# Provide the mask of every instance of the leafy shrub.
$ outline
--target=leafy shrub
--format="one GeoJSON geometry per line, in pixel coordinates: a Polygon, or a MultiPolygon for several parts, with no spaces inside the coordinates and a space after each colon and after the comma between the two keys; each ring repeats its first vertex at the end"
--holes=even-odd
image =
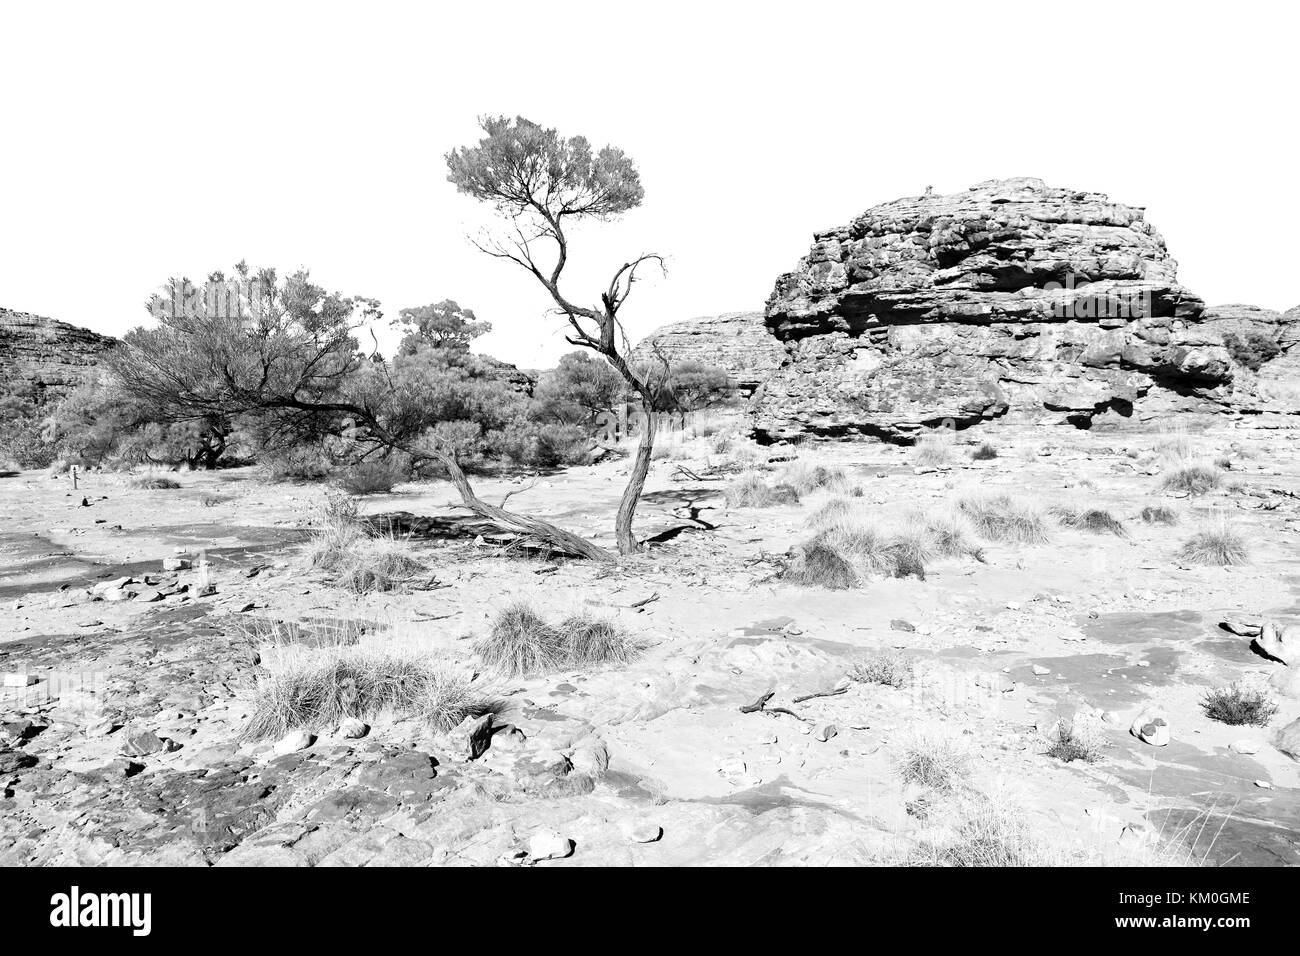
{"type": "Polygon", "coordinates": [[[850,679],[860,682],[884,685],[900,689],[911,683],[916,672],[911,658],[901,653],[892,651],[880,651],[854,662],[849,674],[850,679]]]}
{"type": "Polygon", "coordinates": [[[1241,336],[1228,332],[1223,339],[1224,345],[1233,361],[1257,373],[1262,365],[1278,356],[1282,350],[1278,342],[1265,334],[1252,330],[1241,336]]]}
{"type": "Polygon", "coordinates": [[[361,462],[347,467],[336,475],[339,486],[351,495],[359,496],[392,492],[394,486],[406,478],[405,471],[398,462],[386,458],[361,462]]]}
{"type": "Polygon", "coordinates": [[[1201,704],[1206,716],[1214,720],[1231,725],[1250,725],[1265,726],[1276,714],[1279,708],[1262,689],[1254,688],[1248,689],[1236,684],[1206,692],[1201,704]]]}

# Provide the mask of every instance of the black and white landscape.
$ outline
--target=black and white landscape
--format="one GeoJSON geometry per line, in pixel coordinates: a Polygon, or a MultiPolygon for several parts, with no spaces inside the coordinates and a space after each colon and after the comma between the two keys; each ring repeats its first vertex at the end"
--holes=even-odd
{"type": "Polygon", "coordinates": [[[919,9],[812,3],[782,8],[504,4],[488,13],[411,5],[7,8],[0,42],[0,513],[0,864],[10,867],[1058,866],[1279,867],[1300,864],[1300,286],[1295,280],[1294,12],[1248,3],[1238,19],[1136,3],[1078,10],[1014,4],[919,9]]]}

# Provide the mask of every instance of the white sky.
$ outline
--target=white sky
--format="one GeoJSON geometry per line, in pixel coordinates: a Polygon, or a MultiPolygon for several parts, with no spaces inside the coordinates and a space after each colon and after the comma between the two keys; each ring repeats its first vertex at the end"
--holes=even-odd
{"type": "Polygon", "coordinates": [[[671,319],[762,307],[775,279],[806,253],[813,231],[844,223],[871,205],[924,191],[953,192],[988,178],[1029,175],[1145,207],[1180,264],[1180,280],[1212,303],[1249,302],[1281,310],[1300,303],[1294,230],[1300,216],[1297,182],[1297,4],[1280,3],[936,3],[589,3],[487,3],[10,3],[0,13],[0,304],[116,334],[149,319],[141,303],[171,274],[201,278],[240,259],[285,270],[304,264],[330,289],[380,298],[387,312],[452,297],[495,325],[478,348],[526,367],[544,367],[569,348],[536,280],[473,249],[465,238],[489,219],[445,180],[444,152],[476,141],[482,113],[516,114],[625,149],[640,165],[646,202],[617,225],[592,224],[578,234],[567,294],[593,302],[618,264],[643,251],[668,255],[669,275],[638,286],[623,315],[634,338],[671,319]]]}

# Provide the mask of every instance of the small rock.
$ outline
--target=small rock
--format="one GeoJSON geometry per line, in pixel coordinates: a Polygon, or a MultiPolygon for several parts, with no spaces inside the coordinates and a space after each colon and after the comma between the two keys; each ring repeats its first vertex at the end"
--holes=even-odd
{"type": "Polygon", "coordinates": [[[554,831],[546,830],[534,834],[529,840],[528,847],[528,856],[534,861],[566,858],[574,853],[574,842],[570,839],[563,837],[554,831]]]}
{"type": "Polygon", "coordinates": [[[38,675],[22,672],[6,672],[3,678],[3,686],[7,688],[23,688],[38,683],[40,679],[38,675]]]}
{"type": "Polygon", "coordinates": [[[360,719],[355,717],[348,717],[340,722],[337,733],[341,737],[348,739],[360,739],[365,737],[371,729],[369,725],[360,719]]]}
{"type": "Polygon", "coordinates": [[[598,738],[587,738],[574,748],[570,756],[573,769],[579,772],[595,775],[603,772],[608,769],[610,759],[606,743],[598,738]]]}
{"type": "Polygon", "coordinates": [[[162,565],[163,571],[176,571],[187,570],[192,567],[192,562],[188,559],[172,557],[163,559],[162,565]]]}
{"type": "Polygon", "coordinates": [[[818,727],[814,734],[814,738],[819,741],[824,742],[834,738],[838,733],[836,726],[828,723],[818,727]]]}
{"type": "Polygon", "coordinates": [[[1257,741],[1249,739],[1243,739],[1232,742],[1228,747],[1234,752],[1245,755],[1252,755],[1258,753],[1262,745],[1257,741]]]}
{"type": "Polygon", "coordinates": [[[656,842],[662,838],[664,832],[662,827],[650,822],[638,820],[628,820],[621,825],[622,831],[629,841],[635,843],[649,843],[656,842]]]}
{"type": "Polygon", "coordinates": [[[1254,781],[1254,784],[1257,788],[1270,790],[1273,789],[1273,784],[1269,781],[1260,779],[1254,781]]]}
{"type": "Polygon", "coordinates": [[[273,752],[277,755],[286,755],[306,749],[315,742],[315,736],[305,729],[297,729],[291,731],[279,740],[273,747],[273,752]]]}
{"type": "Polygon", "coordinates": [[[902,619],[893,619],[890,623],[891,630],[906,632],[915,632],[916,628],[913,624],[906,620],[902,619]]]}
{"type": "Polygon", "coordinates": [[[1130,726],[1130,733],[1145,743],[1152,746],[1161,747],[1168,745],[1171,738],[1169,727],[1167,720],[1159,710],[1153,707],[1149,707],[1140,712],[1130,726]]]}
{"type": "Polygon", "coordinates": [[[1300,762],[1300,719],[1295,719],[1278,733],[1275,744],[1278,750],[1295,760],[1300,762]]]}
{"type": "Polygon", "coordinates": [[[1049,675],[1051,672],[1050,668],[1035,663],[1032,667],[1033,672],[1035,675],[1044,676],[1049,675]]]}
{"type": "Polygon", "coordinates": [[[473,760],[479,757],[488,750],[491,744],[494,716],[490,712],[479,717],[467,717],[449,733],[453,749],[459,756],[473,760]]]}
{"type": "Polygon", "coordinates": [[[129,734],[122,743],[121,752],[126,756],[145,756],[162,752],[169,752],[179,748],[178,744],[168,739],[159,737],[152,729],[129,734]]]}

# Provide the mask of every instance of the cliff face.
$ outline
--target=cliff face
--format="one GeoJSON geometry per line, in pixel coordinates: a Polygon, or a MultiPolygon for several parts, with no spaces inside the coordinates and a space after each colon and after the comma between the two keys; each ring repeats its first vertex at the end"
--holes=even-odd
{"type": "Polygon", "coordinates": [[[102,353],[116,345],[116,340],[66,323],[30,314],[0,308],[0,380],[6,390],[17,391],[30,387],[39,400],[62,397],[66,392],[89,376],[102,353]]]}
{"type": "Polygon", "coordinates": [[[827,435],[867,434],[902,441],[922,428],[950,421],[960,427],[1002,417],[1090,426],[1096,419],[1147,417],[1185,409],[1216,410],[1277,402],[1259,394],[1258,383],[1274,377],[1300,336],[1284,315],[1243,305],[1211,308],[1177,282],[1176,264],[1140,208],[1113,203],[1099,193],[1049,187],[1034,178],[982,183],[963,193],[898,200],[869,210],[846,226],[819,235],[796,270],[778,278],[765,312],[766,327],[788,349],[784,360],[754,397],[755,425],[760,437],[778,438],[805,432],[827,435]]]}
{"type": "Polygon", "coordinates": [[[671,363],[696,362],[725,369],[743,394],[748,394],[758,387],[785,359],[785,350],[781,342],[767,332],[762,312],[734,312],[670,323],[660,328],[637,344],[632,354],[634,364],[654,362],[657,348],[671,363]]]}

